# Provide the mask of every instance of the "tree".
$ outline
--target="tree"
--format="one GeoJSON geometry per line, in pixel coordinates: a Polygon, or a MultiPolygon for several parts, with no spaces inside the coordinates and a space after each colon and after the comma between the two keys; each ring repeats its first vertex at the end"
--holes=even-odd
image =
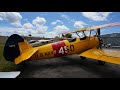
{"type": "Polygon", "coordinates": [[[32,36],[30,33],[28,36],[32,36]]]}
{"type": "Polygon", "coordinates": [[[66,34],[65,33],[65,37],[70,38],[72,38],[72,34],[70,33],[66,34]]]}
{"type": "Polygon", "coordinates": [[[57,39],[59,39],[59,37],[57,36],[54,37],[57,39]]]}
{"type": "Polygon", "coordinates": [[[55,36],[54,40],[61,40],[61,38],[59,36],[55,36]]]}

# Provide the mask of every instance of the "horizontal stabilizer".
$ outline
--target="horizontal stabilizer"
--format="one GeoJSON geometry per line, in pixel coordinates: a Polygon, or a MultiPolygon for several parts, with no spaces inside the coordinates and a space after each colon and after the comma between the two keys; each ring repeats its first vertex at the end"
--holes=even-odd
{"type": "Polygon", "coordinates": [[[28,50],[29,51],[24,52],[15,59],[15,64],[17,64],[21,63],[21,62],[26,60],[30,58],[38,49],[39,48],[32,48],[28,50]]]}

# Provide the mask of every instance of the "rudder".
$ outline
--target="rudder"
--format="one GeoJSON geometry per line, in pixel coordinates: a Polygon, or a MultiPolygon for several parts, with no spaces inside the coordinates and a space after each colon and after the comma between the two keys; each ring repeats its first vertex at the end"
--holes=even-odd
{"type": "Polygon", "coordinates": [[[25,40],[20,36],[16,34],[12,34],[14,35],[11,35],[8,39],[5,44],[4,51],[3,53],[6,60],[9,61],[14,61],[16,65],[17,64],[18,64],[25,60],[29,59],[38,49],[36,48],[32,48],[32,46],[25,40]]]}

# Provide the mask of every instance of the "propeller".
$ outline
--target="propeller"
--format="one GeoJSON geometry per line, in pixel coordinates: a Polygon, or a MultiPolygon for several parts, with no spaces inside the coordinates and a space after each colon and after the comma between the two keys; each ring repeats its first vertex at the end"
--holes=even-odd
{"type": "Polygon", "coordinates": [[[100,37],[100,28],[99,29],[98,27],[97,32],[100,37]]]}
{"type": "MultiPolygon", "coordinates": [[[[97,28],[97,33],[98,35],[97,36],[99,40],[99,48],[102,49],[102,47],[103,41],[101,37],[101,33],[100,28],[97,28]]],[[[107,62],[99,60],[98,60],[98,63],[99,65],[103,65],[107,62]]]]}
{"type": "Polygon", "coordinates": [[[103,41],[101,37],[101,33],[100,28],[97,28],[97,36],[99,40],[99,48],[102,49],[102,47],[103,41]]]}

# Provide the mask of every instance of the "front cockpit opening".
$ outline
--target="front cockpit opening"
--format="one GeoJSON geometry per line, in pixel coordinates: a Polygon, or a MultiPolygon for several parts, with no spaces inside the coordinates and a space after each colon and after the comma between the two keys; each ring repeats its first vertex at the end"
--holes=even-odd
{"type": "Polygon", "coordinates": [[[81,32],[77,32],[75,33],[79,36],[80,40],[85,40],[86,38],[86,34],[83,32],[85,31],[81,32]]]}
{"type": "Polygon", "coordinates": [[[81,32],[76,32],[68,34],[63,35],[64,37],[64,39],[68,40],[70,42],[75,42],[77,37],[78,38],[81,40],[85,40],[87,36],[86,35],[84,32],[85,31],[81,32]]]}

